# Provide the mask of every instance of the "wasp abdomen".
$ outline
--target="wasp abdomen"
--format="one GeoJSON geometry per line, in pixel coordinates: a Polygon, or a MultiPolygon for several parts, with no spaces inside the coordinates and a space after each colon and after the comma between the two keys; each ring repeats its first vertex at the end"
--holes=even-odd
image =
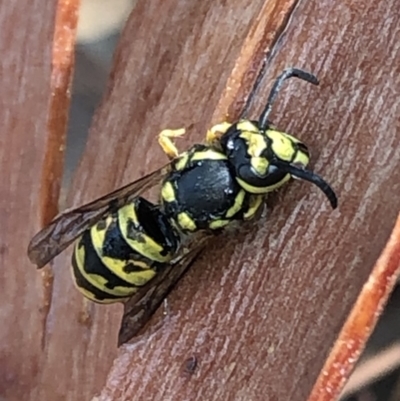
{"type": "Polygon", "coordinates": [[[85,232],[75,246],[72,263],[76,285],[85,296],[97,302],[105,303],[114,302],[130,296],[154,277],[159,269],[169,262],[174,256],[178,248],[178,238],[174,230],[159,208],[142,198],[137,198],[134,202],[127,204],[115,213],[110,215],[85,232]]]}

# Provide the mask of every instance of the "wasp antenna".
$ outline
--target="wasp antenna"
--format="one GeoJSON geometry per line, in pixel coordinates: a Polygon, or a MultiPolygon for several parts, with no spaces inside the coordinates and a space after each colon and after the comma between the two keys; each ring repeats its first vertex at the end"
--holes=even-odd
{"type": "Polygon", "coordinates": [[[259,118],[259,126],[260,130],[265,130],[268,125],[268,118],[272,109],[273,105],[280,90],[285,80],[286,80],[292,77],[295,77],[315,85],[319,84],[317,77],[310,73],[306,71],[296,68],[291,67],[284,70],[281,74],[276,80],[270,92],[266,105],[259,118]]]}
{"type": "Polygon", "coordinates": [[[313,172],[300,167],[295,166],[290,164],[286,162],[278,161],[274,161],[272,164],[278,168],[282,171],[287,173],[294,177],[310,182],[314,184],[321,189],[328,199],[333,209],[337,208],[337,197],[334,191],[328,183],[323,179],[319,176],[313,172]]]}

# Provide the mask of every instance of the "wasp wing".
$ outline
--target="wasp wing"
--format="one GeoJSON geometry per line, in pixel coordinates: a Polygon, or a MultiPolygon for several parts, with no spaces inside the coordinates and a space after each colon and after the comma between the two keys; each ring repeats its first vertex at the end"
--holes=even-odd
{"type": "Polygon", "coordinates": [[[116,210],[126,204],[141,193],[159,183],[170,170],[169,164],[137,180],[98,199],[80,207],[64,211],[33,237],[28,247],[28,256],[32,263],[36,264],[38,268],[42,268],[56,256],[65,249],[87,229],[95,224],[109,213],[116,210]]]}
{"type": "Polygon", "coordinates": [[[209,234],[200,234],[192,239],[190,244],[186,246],[181,255],[161,272],[138,292],[131,297],[124,305],[124,312],[119,333],[118,342],[119,347],[130,340],[138,334],[158,308],[169,293],[195,260],[205,246],[207,241],[212,236],[209,234]]]}

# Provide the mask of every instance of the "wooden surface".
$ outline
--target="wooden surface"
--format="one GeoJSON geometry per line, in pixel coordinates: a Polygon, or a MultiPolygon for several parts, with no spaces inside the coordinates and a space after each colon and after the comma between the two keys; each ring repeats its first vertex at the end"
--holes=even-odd
{"type": "MultiPolygon", "coordinates": [[[[2,31],[24,26],[17,34],[1,35],[2,71],[10,76],[0,94],[3,126],[1,153],[2,184],[1,215],[2,326],[0,395],[7,399],[86,400],[99,393],[100,400],[306,400],[331,346],[390,233],[399,208],[400,172],[398,160],[400,68],[400,15],[395,13],[396,2],[304,0],[292,11],[293,1],[201,2],[150,0],[138,3],[122,35],[108,89],[93,121],[87,148],[72,185],[68,206],[89,201],[162,165],[166,161],[156,143],[156,134],[163,128],[189,127],[187,137],[177,144],[182,148],[203,139],[206,128],[238,110],[265,48],[270,54],[266,78],[252,114],[256,117],[277,74],[286,66],[304,67],[317,75],[322,83],[319,88],[294,80],[282,91],[272,117],[275,124],[301,138],[312,150],[312,167],[336,189],[340,207],[333,213],[320,191],[307,183],[295,182],[270,198],[267,218],[232,236],[219,238],[191,269],[168,299],[168,317],[155,316],[142,336],[117,352],[116,344],[122,307],[86,304],[74,290],[69,275],[69,251],[57,258],[54,264],[54,282],[46,301],[40,276],[24,256],[29,237],[40,228],[43,220],[40,185],[46,147],[50,72],[49,65],[54,9],[45,10],[38,2],[30,2],[31,13],[14,13],[13,19],[27,18],[26,23],[0,24],[2,31]],[[46,21],[35,35],[34,10],[46,21]]],[[[0,7],[0,20],[11,21],[11,17],[0,7]]]]}
{"type": "MultiPolygon", "coordinates": [[[[356,370],[348,382],[350,376],[366,345],[366,341],[371,335],[400,277],[400,213],[392,232],[367,281],[364,285],[345,323],[342,328],[313,388],[308,401],[329,401],[341,398],[346,399],[352,394],[357,398],[354,392],[345,391],[350,389],[349,384],[357,380],[356,376],[361,377],[359,369],[363,363],[358,364],[356,370]],[[347,382],[346,388],[343,387],[347,382]]],[[[384,376],[384,372],[376,376],[376,378],[384,376]]],[[[377,359],[374,365],[380,366],[377,359]]],[[[365,368],[363,378],[367,377],[365,368]]],[[[389,354],[385,349],[382,354],[389,354]]],[[[382,356],[379,352],[374,357],[382,356]]],[[[360,384],[358,389],[365,387],[360,384]]]]}
{"type": "MultiPolygon", "coordinates": [[[[26,257],[26,246],[34,230],[40,226],[57,211],[58,191],[63,162],[62,152],[69,101],[68,87],[71,68],[71,53],[65,57],[66,45],[71,44],[71,32],[67,32],[52,58],[52,48],[55,32],[56,2],[28,1],[2,2],[0,6],[0,77],[1,81],[0,100],[0,119],[2,126],[0,140],[0,169],[1,173],[0,196],[0,267],[1,271],[0,290],[1,320],[0,339],[0,399],[8,401],[27,399],[36,399],[32,392],[41,385],[41,370],[47,363],[47,357],[44,353],[48,311],[48,287],[44,284],[51,284],[51,275],[46,275],[45,279],[33,269],[26,257]]],[[[63,20],[61,12],[59,29],[73,30],[70,21],[63,20]]]]}

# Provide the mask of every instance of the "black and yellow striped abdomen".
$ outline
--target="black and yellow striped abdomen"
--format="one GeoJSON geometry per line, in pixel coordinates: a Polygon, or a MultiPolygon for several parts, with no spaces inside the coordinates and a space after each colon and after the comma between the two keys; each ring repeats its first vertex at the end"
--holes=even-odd
{"type": "Polygon", "coordinates": [[[75,282],[79,290],[88,298],[96,302],[105,303],[117,302],[132,295],[141,287],[150,281],[164,265],[168,264],[177,252],[180,239],[161,210],[143,198],[138,198],[108,216],[86,231],[76,243],[72,259],[72,265],[75,282]]]}

